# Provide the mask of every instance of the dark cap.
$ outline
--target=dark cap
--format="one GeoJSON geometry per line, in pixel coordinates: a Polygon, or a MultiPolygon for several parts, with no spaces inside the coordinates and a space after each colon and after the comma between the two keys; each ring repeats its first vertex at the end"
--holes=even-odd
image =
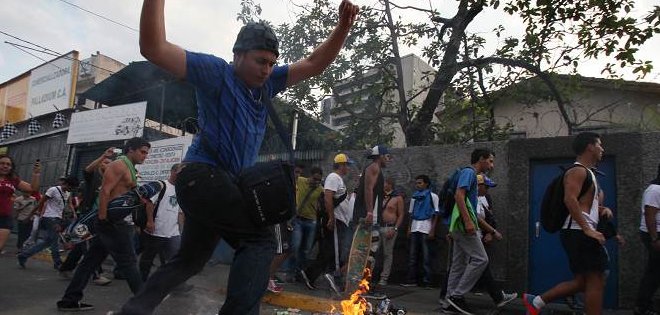
{"type": "Polygon", "coordinates": [[[242,27],[238,34],[232,50],[234,53],[251,50],[264,50],[272,52],[277,56],[279,56],[278,44],[278,40],[271,27],[263,23],[250,22],[242,27]]]}
{"type": "Polygon", "coordinates": [[[79,186],[79,181],[77,177],[73,176],[68,176],[66,177],[62,176],[64,177],[60,177],[60,179],[62,182],[70,187],[75,188],[79,186]]]}
{"type": "Polygon", "coordinates": [[[384,155],[390,154],[389,150],[386,146],[382,145],[376,145],[367,153],[367,157],[376,157],[384,155]]]}

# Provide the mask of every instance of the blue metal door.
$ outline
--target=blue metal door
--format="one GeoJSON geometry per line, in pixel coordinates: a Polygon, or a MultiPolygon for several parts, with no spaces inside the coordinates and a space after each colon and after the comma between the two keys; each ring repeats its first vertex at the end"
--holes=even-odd
{"type": "MultiPolygon", "coordinates": [[[[545,189],[552,179],[561,174],[561,166],[570,166],[574,160],[543,160],[541,161],[531,161],[530,166],[530,177],[529,254],[529,292],[533,294],[541,294],[559,283],[573,278],[568,265],[568,261],[559,239],[559,233],[551,234],[545,232],[540,224],[540,206],[545,189]]],[[[612,209],[615,214],[615,224],[616,222],[616,184],[615,161],[614,157],[605,157],[597,167],[601,174],[597,174],[597,179],[605,195],[604,205],[612,209]]],[[[618,304],[617,290],[618,286],[618,253],[615,239],[610,239],[606,246],[610,259],[610,272],[608,277],[604,300],[606,308],[616,308],[618,304]]]]}

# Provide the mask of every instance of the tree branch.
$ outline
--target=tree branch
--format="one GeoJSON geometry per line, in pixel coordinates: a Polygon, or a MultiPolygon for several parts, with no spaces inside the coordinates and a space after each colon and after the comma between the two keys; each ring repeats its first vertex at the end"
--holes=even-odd
{"type": "Polygon", "coordinates": [[[434,10],[419,8],[420,7],[408,6],[401,6],[394,3],[390,1],[388,1],[391,6],[396,8],[399,9],[413,9],[419,11],[428,13],[435,16],[439,12],[432,11],[434,10]]]}

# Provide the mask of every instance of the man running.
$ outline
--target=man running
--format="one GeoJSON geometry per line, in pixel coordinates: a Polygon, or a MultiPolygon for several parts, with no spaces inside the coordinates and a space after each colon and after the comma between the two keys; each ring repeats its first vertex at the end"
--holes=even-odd
{"type": "Polygon", "coordinates": [[[569,215],[566,219],[560,233],[560,239],[569,261],[569,267],[574,275],[574,279],[560,283],[541,295],[523,294],[523,301],[528,314],[535,315],[540,313],[541,308],[550,302],[560,298],[573,295],[579,292],[585,292],[585,310],[587,315],[602,314],[602,306],[605,283],[605,272],[608,268],[608,259],[604,248],[605,238],[597,229],[600,216],[612,218],[612,212],[608,208],[599,206],[598,193],[598,185],[596,177],[592,170],[602,158],[604,151],[599,134],[591,132],[584,132],[577,135],[573,143],[573,150],[577,156],[575,164],[578,167],[573,167],[566,171],[564,178],[564,202],[569,211],[569,215]],[[580,195],[588,175],[591,179],[591,184],[584,194],[580,195]]]}

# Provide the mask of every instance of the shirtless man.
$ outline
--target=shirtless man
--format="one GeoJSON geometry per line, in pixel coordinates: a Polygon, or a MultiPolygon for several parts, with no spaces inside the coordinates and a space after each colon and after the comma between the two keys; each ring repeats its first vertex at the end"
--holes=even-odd
{"type": "Polygon", "coordinates": [[[386,285],[390,274],[393,257],[393,250],[399,228],[402,223],[404,215],[404,209],[403,198],[394,192],[394,179],[390,177],[384,180],[384,190],[385,194],[383,200],[382,218],[380,224],[380,246],[383,252],[383,267],[378,284],[383,286],[386,285]]]}
{"type": "Polygon", "coordinates": [[[599,206],[598,183],[592,170],[602,158],[604,151],[599,134],[590,132],[584,132],[577,135],[573,143],[573,149],[577,156],[575,165],[564,174],[564,187],[565,191],[564,202],[569,210],[569,214],[560,232],[560,240],[568,257],[570,269],[574,275],[574,279],[560,283],[548,291],[538,296],[523,293],[523,302],[527,310],[527,314],[535,315],[540,313],[542,307],[554,300],[581,292],[585,292],[585,310],[587,315],[602,314],[602,306],[605,283],[605,272],[608,268],[608,259],[603,246],[605,240],[604,235],[596,230],[601,215],[611,219],[612,213],[610,209],[599,206]],[[580,194],[582,187],[587,180],[587,176],[591,178],[591,183],[585,194],[580,194]]]}
{"type": "Polygon", "coordinates": [[[135,169],[135,164],[142,164],[147,156],[150,148],[150,143],[141,138],[131,138],[126,143],[121,156],[107,166],[104,173],[99,197],[98,221],[96,225],[97,237],[92,239],[89,250],[76,270],[72,279],[62,299],[56,303],[59,311],[78,311],[94,309],[92,305],[80,302],[83,296],[83,291],[92,275],[104,261],[108,254],[112,256],[117,265],[119,272],[124,275],[131,290],[134,294],[139,291],[143,283],[138,267],[136,254],[133,245],[133,238],[134,228],[130,214],[140,202],[146,202],[147,216],[150,220],[147,224],[147,229],[153,231],[153,204],[147,200],[162,188],[162,184],[158,182],[151,183],[134,189],[137,185],[137,173],[135,169]]]}

